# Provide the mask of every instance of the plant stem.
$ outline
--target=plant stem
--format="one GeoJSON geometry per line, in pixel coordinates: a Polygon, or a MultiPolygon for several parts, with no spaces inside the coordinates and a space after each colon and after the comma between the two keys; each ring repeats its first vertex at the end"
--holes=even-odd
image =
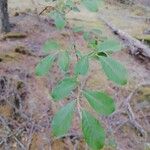
{"type": "Polygon", "coordinates": [[[80,86],[78,86],[78,90],[77,101],[77,109],[81,120],[82,118],[82,114],[81,110],[82,108],[80,104],[80,97],[81,93],[80,86]]]}
{"type": "MultiPolygon", "coordinates": [[[[77,102],[77,108],[79,115],[80,119],[82,119],[82,114],[81,110],[82,108],[80,104],[80,102],[81,90],[80,86],[78,86],[77,91],[78,95],[77,93],[77,100],[76,98],[77,102]]],[[[77,54],[76,43],[75,45],[76,41],[75,41],[73,32],[72,32],[69,30],[70,35],[73,35],[73,36],[70,36],[70,40],[73,44],[73,49],[75,53],[77,63],[79,60],[79,58],[77,54]]]]}

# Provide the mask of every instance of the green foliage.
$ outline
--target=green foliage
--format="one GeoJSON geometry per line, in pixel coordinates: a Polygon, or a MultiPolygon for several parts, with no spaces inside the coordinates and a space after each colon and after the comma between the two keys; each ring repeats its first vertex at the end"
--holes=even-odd
{"type": "Polygon", "coordinates": [[[50,55],[46,57],[39,62],[36,67],[35,70],[36,75],[40,76],[47,75],[52,66],[53,63],[55,58],[54,56],[50,56],[50,55]]]}
{"type": "Polygon", "coordinates": [[[62,51],[64,52],[60,52],[59,55],[59,59],[58,60],[60,68],[64,71],[67,71],[69,68],[69,53],[66,51],[62,51]]]}
{"type": "Polygon", "coordinates": [[[100,37],[102,33],[101,30],[97,29],[90,29],[92,30],[88,31],[83,30],[83,37],[86,41],[91,43],[92,42],[98,39],[100,38],[98,37],[100,37]]]}
{"type": "Polygon", "coordinates": [[[93,12],[97,12],[99,9],[100,4],[101,0],[83,0],[83,3],[87,9],[93,12]]]}
{"type": "Polygon", "coordinates": [[[76,78],[74,78],[66,77],[66,78],[59,82],[53,90],[51,96],[52,94],[52,99],[53,97],[54,101],[58,101],[61,100],[69,95],[73,89],[74,90],[76,88],[78,83],[76,78]]]}
{"type": "Polygon", "coordinates": [[[51,40],[49,40],[45,42],[43,46],[43,50],[46,52],[48,52],[54,50],[59,50],[60,49],[60,45],[55,41],[51,40]]]}
{"type": "Polygon", "coordinates": [[[65,106],[60,109],[55,115],[52,122],[52,131],[55,136],[61,136],[67,133],[70,128],[73,116],[73,114],[75,109],[76,101],[73,101],[69,103],[65,106]]]}
{"type": "Polygon", "coordinates": [[[115,107],[114,100],[105,93],[93,91],[87,90],[85,92],[84,90],[84,95],[88,101],[91,106],[95,109],[95,111],[103,115],[109,115],[115,111],[115,107]]]}
{"type": "Polygon", "coordinates": [[[88,71],[89,67],[89,61],[88,56],[85,56],[83,57],[76,63],[74,71],[75,71],[75,74],[82,75],[86,75],[88,71]]]}
{"type": "MultiPolygon", "coordinates": [[[[36,75],[40,76],[47,75],[53,64],[55,65],[57,63],[59,67],[63,72],[64,76],[62,80],[57,83],[55,87],[52,87],[51,95],[52,99],[56,102],[65,99],[70,96],[71,101],[71,95],[73,92],[73,97],[76,96],[75,101],[74,99],[69,103],[63,107],[57,112],[52,121],[52,132],[54,136],[60,137],[67,133],[70,129],[74,111],[77,108],[82,124],[82,130],[84,138],[87,143],[91,149],[95,150],[99,150],[104,146],[105,142],[105,133],[104,129],[98,120],[88,112],[84,110],[81,101],[84,96],[90,105],[99,115],[103,115],[107,116],[115,111],[115,104],[113,98],[112,98],[104,92],[88,90],[85,90],[83,77],[79,75],[86,76],[89,70],[89,63],[94,60],[98,61],[102,67],[102,69],[106,75],[108,79],[114,82],[119,85],[123,85],[127,83],[127,72],[125,68],[117,61],[111,58],[110,54],[114,52],[120,51],[122,48],[121,44],[117,41],[113,39],[107,39],[106,37],[102,37],[102,31],[98,29],[93,29],[88,31],[82,26],[79,27],[74,27],[73,30],[74,34],[79,33],[83,35],[83,39],[87,42],[88,47],[91,51],[87,54],[82,55],[80,51],[76,49],[75,43],[71,43],[75,53],[73,54],[77,57],[77,61],[74,65],[74,70],[73,74],[69,69],[70,64],[72,64],[71,59],[71,54],[73,53],[68,50],[62,50],[61,45],[56,41],[52,40],[48,40],[43,46],[44,52],[48,52],[53,53],[42,59],[37,65],[35,69],[36,75]]],[[[67,22],[66,14],[70,11],[74,11],[78,12],[79,10],[76,4],[73,0],[57,1],[59,0],[48,0],[55,3],[56,3],[56,9],[50,15],[54,21],[57,29],[62,29],[66,26],[67,22]]],[[[81,0],[82,4],[89,10],[93,12],[97,12],[102,1],[103,0],[81,0]]]]}
{"type": "Polygon", "coordinates": [[[79,11],[78,6],[77,8],[72,0],[67,0],[65,4],[66,7],[75,12],[80,12],[80,9],[79,11]]]}
{"type": "Polygon", "coordinates": [[[85,140],[88,144],[93,150],[98,150],[102,148],[103,148],[105,140],[105,134],[104,129],[101,125],[98,120],[93,117],[89,112],[83,110],[82,113],[82,129],[85,140]]]}
{"type": "Polygon", "coordinates": [[[80,51],[78,50],[76,51],[76,55],[80,60],[82,57],[82,55],[80,51]]]}
{"type": "Polygon", "coordinates": [[[65,15],[59,12],[55,11],[51,14],[51,15],[54,20],[55,24],[58,29],[63,29],[65,27],[66,23],[65,15]]]}
{"type": "Polygon", "coordinates": [[[98,51],[109,52],[113,52],[120,51],[122,47],[120,43],[117,41],[113,39],[108,39],[103,42],[98,43],[97,48],[98,51]]]}
{"type": "Polygon", "coordinates": [[[72,0],[67,0],[65,4],[67,6],[65,7],[72,8],[74,7],[74,4],[72,0]]]}
{"type": "Polygon", "coordinates": [[[99,60],[105,73],[109,80],[111,80],[115,82],[116,84],[121,85],[125,85],[127,82],[127,72],[125,68],[121,64],[110,57],[105,57],[101,56],[100,55],[99,60]]]}
{"type": "Polygon", "coordinates": [[[78,33],[79,32],[83,32],[84,31],[84,27],[82,26],[77,27],[79,26],[76,27],[76,25],[73,29],[73,32],[78,33]]]}

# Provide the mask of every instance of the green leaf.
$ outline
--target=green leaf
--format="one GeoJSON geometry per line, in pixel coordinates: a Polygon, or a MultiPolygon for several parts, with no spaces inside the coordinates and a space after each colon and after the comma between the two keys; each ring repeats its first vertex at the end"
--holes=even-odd
{"type": "Polygon", "coordinates": [[[76,63],[74,71],[75,71],[75,74],[86,75],[88,71],[89,67],[89,61],[88,56],[85,56],[83,57],[76,63]]]}
{"type": "Polygon", "coordinates": [[[93,12],[97,12],[99,9],[100,4],[101,0],[83,0],[83,3],[87,9],[93,12]]]}
{"type": "Polygon", "coordinates": [[[95,39],[90,39],[89,44],[88,42],[88,46],[92,49],[96,49],[97,45],[97,40],[95,39]]]}
{"type": "Polygon", "coordinates": [[[108,39],[103,42],[101,43],[98,43],[97,47],[98,51],[109,52],[113,52],[120,51],[122,48],[121,43],[119,41],[112,39],[108,39]]]}
{"type": "Polygon", "coordinates": [[[45,2],[53,2],[55,0],[45,0],[45,2]]]}
{"type": "Polygon", "coordinates": [[[52,17],[54,20],[55,24],[58,29],[63,29],[64,28],[66,24],[65,15],[62,14],[58,12],[54,12],[52,15],[52,17]]]}
{"type": "Polygon", "coordinates": [[[64,51],[59,54],[58,62],[60,67],[63,71],[67,71],[69,67],[69,53],[66,51],[64,51]]]}
{"type": "Polygon", "coordinates": [[[82,53],[78,50],[76,50],[76,54],[79,58],[80,60],[82,57],[82,53]]]}
{"type": "Polygon", "coordinates": [[[105,93],[93,91],[86,90],[85,92],[84,90],[84,95],[88,101],[90,105],[94,108],[95,111],[103,115],[109,115],[115,111],[115,107],[114,100],[105,93]]]}
{"type": "Polygon", "coordinates": [[[52,65],[54,61],[55,57],[54,59],[54,56],[50,56],[50,55],[46,57],[39,62],[36,67],[35,70],[36,75],[40,76],[47,75],[49,71],[52,67],[52,65]]]}
{"type": "Polygon", "coordinates": [[[96,35],[99,36],[101,36],[102,35],[102,31],[99,29],[92,29],[91,32],[96,35]]]}
{"type": "Polygon", "coordinates": [[[84,27],[82,26],[78,26],[76,27],[77,26],[73,27],[73,32],[78,33],[79,32],[83,32],[84,31],[84,27]]]}
{"type": "Polygon", "coordinates": [[[89,41],[90,39],[90,32],[86,32],[86,30],[83,34],[83,36],[84,40],[89,41]]]}
{"type": "Polygon", "coordinates": [[[67,0],[65,5],[70,8],[74,7],[74,4],[72,0],[67,0]]]}
{"type": "Polygon", "coordinates": [[[69,9],[74,11],[75,12],[80,12],[80,10],[76,7],[74,2],[71,0],[67,0],[65,4],[66,8],[70,8],[69,9]]]}
{"type": "Polygon", "coordinates": [[[55,136],[62,136],[67,133],[71,126],[72,118],[73,118],[73,114],[75,109],[76,101],[73,101],[69,103],[58,111],[55,115],[52,121],[52,132],[54,135],[55,136]]]}
{"type": "Polygon", "coordinates": [[[82,130],[85,140],[90,147],[94,150],[99,150],[104,146],[105,140],[105,133],[103,128],[97,119],[94,118],[90,113],[86,111],[82,111],[82,130]]]}
{"type": "Polygon", "coordinates": [[[71,92],[73,90],[77,87],[77,83],[78,84],[76,79],[74,78],[66,77],[68,78],[66,78],[59,82],[53,90],[52,93],[52,99],[53,97],[54,101],[58,101],[68,96],[71,92]]]}
{"type": "Polygon", "coordinates": [[[80,12],[81,11],[77,8],[79,7],[74,7],[73,6],[72,11],[76,12],[80,12]]]}
{"type": "Polygon", "coordinates": [[[47,40],[43,46],[43,50],[47,52],[48,51],[55,50],[59,50],[60,49],[60,45],[55,41],[51,40],[48,40],[48,42],[47,40]]]}
{"type": "Polygon", "coordinates": [[[99,60],[101,63],[103,70],[108,78],[110,80],[111,80],[120,85],[125,85],[127,82],[127,72],[123,65],[118,62],[114,60],[110,57],[105,57],[101,56],[100,55],[99,60]]]}

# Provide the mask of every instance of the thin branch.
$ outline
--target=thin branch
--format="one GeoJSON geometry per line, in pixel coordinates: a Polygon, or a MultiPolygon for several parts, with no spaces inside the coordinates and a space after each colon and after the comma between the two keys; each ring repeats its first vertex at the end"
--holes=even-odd
{"type": "Polygon", "coordinates": [[[123,104],[123,105],[127,111],[128,116],[130,121],[132,125],[134,125],[135,128],[139,131],[140,131],[140,133],[146,137],[147,137],[147,133],[143,128],[136,120],[135,116],[131,107],[130,104],[131,101],[133,96],[136,94],[140,87],[141,88],[143,86],[145,86],[150,85],[150,83],[141,83],[143,84],[139,84],[135,90],[131,93],[129,95],[126,99],[124,103],[123,104]]]}

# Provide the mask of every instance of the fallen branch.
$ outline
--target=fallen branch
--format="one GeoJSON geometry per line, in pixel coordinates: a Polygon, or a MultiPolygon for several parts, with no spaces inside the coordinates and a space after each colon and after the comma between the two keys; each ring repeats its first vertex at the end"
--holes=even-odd
{"type": "Polygon", "coordinates": [[[135,116],[131,107],[129,103],[127,105],[127,111],[130,123],[139,131],[142,136],[147,137],[147,133],[141,125],[136,121],[135,116]]]}
{"type": "Polygon", "coordinates": [[[119,29],[118,29],[115,27],[109,22],[102,17],[99,18],[105,22],[105,23],[113,32],[114,33],[120,37],[123,41],[130,49],[131,54],[134,55],[142,55],[146,57],[150,58],[150,48],[146,45],[142,43],[138,40],[134,38],[128,34],[119,29]]]}
{"type": "Polygon", "coordinates": [[[129,95],[123,103],[123,108],[124,106],[127,111],[130,122],[139,132],[140,130],[141,135],[145,135],[143,136],[147,137],[147,133],[141,125],[136,121],[136,117],[135,117],[132,109],[130,103],[132,99],[132,97],[136,94],[139,89],[140,88],[145,86],[149,86],[150,84],[150,83],[145,83],[138,85],[136,89],[131,93],[129,95]]]}
{"type": "Polygon", "coordinates": [[[142,20],[148,22],[150,21],[150,17],[146,16],[148,17],[142,16],[129,16],[130,18],[142,20]]]}
{"type": "Polygon", "coordinates": [[[10,32],[8,33],[7,33],[1,36],[3,37],[0,37],[0,40],[13,39],[20,39],[25,38],[28,36],[24,33],[16,32],[10,32]]]}
{"type": "MultiPolygon", "coordinates": [[[[25,47],[20,45],[21,46],[18,46],[14,48],[14,52],[20,54],[34,57],[39,57],[43,58],[49,55],[47,54],[36,54],[33,52],[31,51],[33,50],[29,50],[25,47]]],[[[2,61],[3,61],[3,60],[2,59],[2,61]]]]}
{"type": "MultiPolygon", "coordinates": [[[[128,123],[130,123],[138,132],[142,136],[146,139],[147,139],[148,135],[147,136],[147,131],[145,131],[144,127],[142,127],[138,121],[139,118],[141,118],[141,116],[139,117],[135,116],[134,112],[131,106],[131,100],[132,100],[134,95],[138,92],[141,87],[143,87],[150,86],[150,83],[144,83],[137,85],[136,89],[132,92],[129,95],[119,106],[119,107],[120,108],[109,117],[114,117],[115,115],[119,115],[120,117],[121,113],[123,115],[127,115],[128,117],[129,118],[122,120],[124,121],[120,120],[116,121],[114,125],[116,126],[115,130],[112,132],[116,133],[120,127],[121,128],[124,125],[128,123]]],[[[149,125],[148,121],[145,117],[143,113],[143,118],[144,116],[145,120],[148,124],[149,125]]],[[[141,110],[140,110],[141,112],[143,111],[141,110]]]]}

